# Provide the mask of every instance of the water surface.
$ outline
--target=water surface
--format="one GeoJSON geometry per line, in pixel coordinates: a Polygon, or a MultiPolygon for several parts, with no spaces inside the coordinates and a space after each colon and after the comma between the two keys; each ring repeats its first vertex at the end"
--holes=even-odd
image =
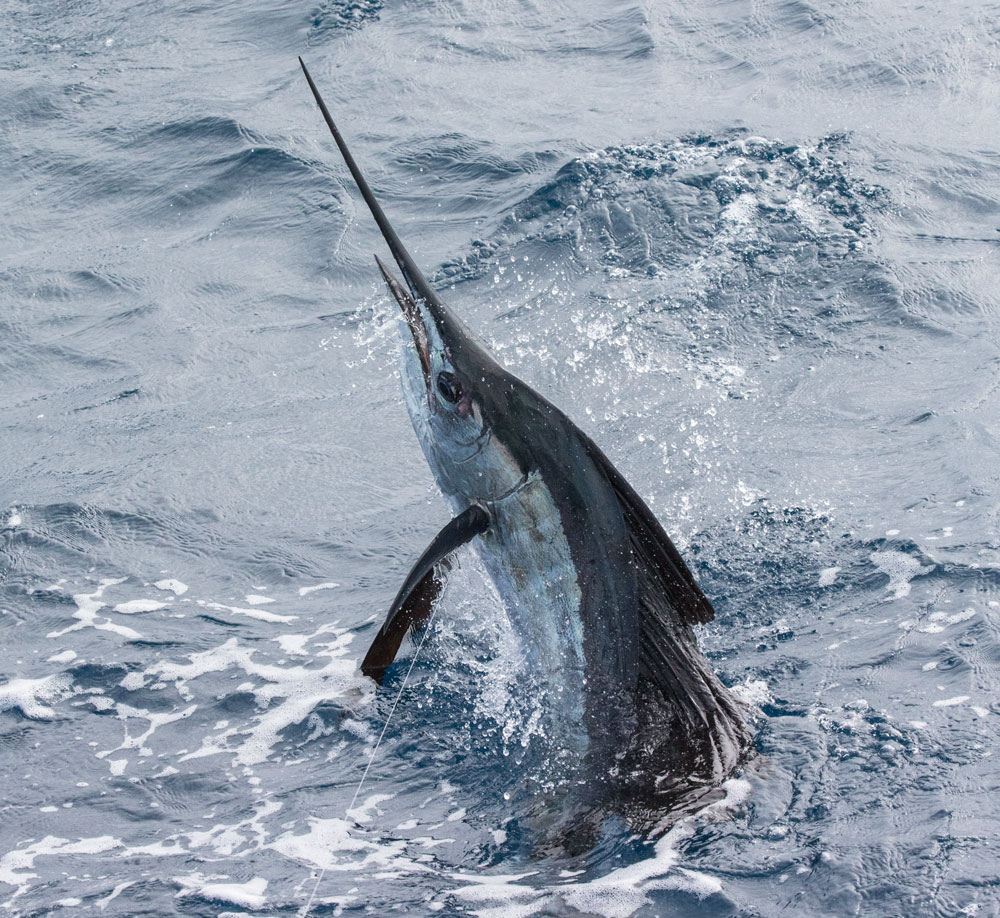
{"type": "Polygon", "coordinates": [[[262,915],[383,913],[507,915],[997,915],[1000,556],[1000,192],[997,4],[559,3],[62,4],[12,2],[0,42],[2,433],[0,437],[0,905],[8,915],[262,915]],[[340,162],[295,63],[302,53],[401,235],[444,296],[509,367],[566,410],[602,446],[654,508],[691,563],[719,613],[700,639],[721,677],[752,706],[764,766],[728,784],[726,801],[652,839],[613,825],[579,872],[532,857],[519,843],[515,787],[537,728],[522,700],[504,611],[471,554],[462,558],[375,757],[371,756],[404,670],[379,696],[355,668],[411,563],[448,517],[406,418],[395,374],[397,322],[370,255],[384,248],[340,162]]]}

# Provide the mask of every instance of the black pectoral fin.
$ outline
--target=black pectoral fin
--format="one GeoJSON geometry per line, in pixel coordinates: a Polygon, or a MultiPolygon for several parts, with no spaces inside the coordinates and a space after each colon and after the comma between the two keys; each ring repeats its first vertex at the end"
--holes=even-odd
{"type": "Polygon", "coordinates": [[[362,672],[381,683],[387,669],[393,662],[403,640],[409,630],[429,617],[433,604],[442,590],[441,575],[449,566],[448,555],[477,535],[486,531],[490,523],[489,513],[477,505],[472,505],[461,514],[450,521],[434,539],[415,564],[392,604],[385,622],[373,641],[361,665],[362,672]]]}
{"type": "Polygon", "coordinates": [[[644,575],[639,577],[640,588],[659,590],[676,612],[681,622],[688,625],[703,624],[713,620],[715,615],[714,608],[697,583],[693,575],[659,522],[638,494],[593,441],[581,433],[589,453],[603,469],[616,494],[629,532],[636,563],[641,568],[645,568],[644,575]]]}
{"type": "Polygon", "coordinates": [[[385,674],[394,661],[403,640],[410,629],[423,623],[430,615],[434,603],[443,589],[443,577],[449,565],[447,559],[443,559],[436,568],[432,568],[409,593],[401,605],[393,604],[393,610],[368,650],[361,667],[363,673],[381,684],[385,674]]]}

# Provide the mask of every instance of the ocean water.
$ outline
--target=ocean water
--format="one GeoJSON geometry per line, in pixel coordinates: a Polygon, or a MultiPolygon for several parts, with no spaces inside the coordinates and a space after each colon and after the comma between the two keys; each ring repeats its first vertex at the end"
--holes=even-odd
{"type": "Polygon", "coordinates": [[[0,34],[0,470],[0,915],[207,916],[388,913],[499,916],[1000,916],[998,728],[1000,724],[1000,5],[792,0],[536,3],[351,0],[180,4],[9,2],[0,34]],[[609,825],[596,851],[572,866],[523,851],[512,797],[537,725],[518,700],[517,670],[503,608],[471,554],[463,556],[404,685],[413,646],[381,692],[356,667],[409,566],[448,517],[406,418],[396,376],[397,320],[371,256],[385,250],[330,140],[295,61],[302,53],[401,236],[447,300],[505,363],[587,429],[650,503],[693,566],[719,614],[700,639],[719,675],[752,707],[759,765],[727,783],[725,800],[651,838],[609,825]]]}

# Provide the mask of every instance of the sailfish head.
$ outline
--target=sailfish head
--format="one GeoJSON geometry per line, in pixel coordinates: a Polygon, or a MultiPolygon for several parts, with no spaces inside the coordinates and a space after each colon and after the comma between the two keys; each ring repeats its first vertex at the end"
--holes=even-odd
{"type": "Polygon", "coordinates": [[[525,385],[504,370],[435,292],[399,239],[339,132],[302,58],[298,60],[333,137],[388,246],[402,279],[398,279],[380,258],[374,257],[391,294],[400,306],[408,340],[402,353],[402,382],[408,408],[417,436],[439,484],[448,495],[467,500],[492,500],[509,491],[526,472],[498,435],[504,431],[510,396],[525,385]]]}

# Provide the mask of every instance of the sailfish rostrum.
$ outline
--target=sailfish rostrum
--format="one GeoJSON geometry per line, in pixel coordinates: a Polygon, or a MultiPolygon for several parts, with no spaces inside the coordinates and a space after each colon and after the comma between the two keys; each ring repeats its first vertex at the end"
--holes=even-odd
{"type": "Polygon", "coordinates": [[[646,788],[643,795],[666,801],[692,799],[719,783],[744,761],[752,745],[741,706],[719,680],[698,648],[693,626],[713,620],[715,610],[654,514],[594,441],[553,404],[504,368],[441,300],[403,246],[346,145],[301,57],[301,67],[334,139],[389,248],[402,281],[376,256],[378,267],[405,320],[401,378],[407,407],[418,439],[435,478],[455,514],[419,558],[396,597],[362,664],[363,673],[381,682],[409,629],[426,620],[441,589],[441,576],[453,551],[470,542],[493,580],[521,644],[525,679],[530,679],[566,769],[576,784],[585,770],[588,783],[646,788]]]}

